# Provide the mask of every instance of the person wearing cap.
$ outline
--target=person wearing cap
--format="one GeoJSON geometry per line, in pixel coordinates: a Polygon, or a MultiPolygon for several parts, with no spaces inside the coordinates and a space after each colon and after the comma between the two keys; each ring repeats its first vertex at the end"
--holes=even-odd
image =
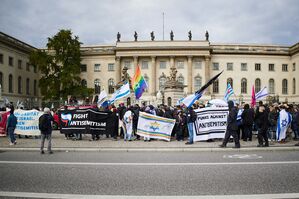
{"type": "Polygon", "coordinates": [[[47,149],[50,155],[51,154],[54,152],[51,149],[51,141],[52,127],[52,123],[54,120],[52,116],[49,108],[45,107],[44,109],[44,113],[39,119],[39,128],[41,132],[41,140],[40,153],[43,154],[44,154],[44,144],[46,137],[48,141],[48,145],[47,149]]]}

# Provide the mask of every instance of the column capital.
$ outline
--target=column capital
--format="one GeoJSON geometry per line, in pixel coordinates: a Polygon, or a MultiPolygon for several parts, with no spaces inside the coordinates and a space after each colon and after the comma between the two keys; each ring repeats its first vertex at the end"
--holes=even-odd
{"type": "Polygon", "coordinates": [[[204,59],[205,57],[205,61],[210,61],[211,60],[211,56],[205,56],[204,59]]]}
{"type": "Polygon", "coordinates": [[[194,57],[192,55],[188,55],[187,57],[188,59],[192,59],[194,57]]]}
{"type": "Polygon", "coordinates": [[[156,56],[151,56],[151,59],[154,60],[156,59],[156,56]]]}
{"type": "Polygon", "coordinates": [[[120,56],[116,56],[115,59],[116,61],[120,61],[121,57],[120,56]]]}
{"type": "Polygon", "coordinates": [[[138,58],[138,56],[133,56],[134,60],[137,60],[138,58]]]}

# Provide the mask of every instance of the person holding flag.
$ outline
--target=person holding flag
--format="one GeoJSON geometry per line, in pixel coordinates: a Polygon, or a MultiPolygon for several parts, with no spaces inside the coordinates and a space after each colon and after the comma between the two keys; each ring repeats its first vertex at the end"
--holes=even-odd
{"type": "Polygon", "coordinates": [[[228,101],[230,96],[234,94],[234,92],[229,82],[227,85],[227,86],[224,97],[224,100],[227,102],[228,101]]]}

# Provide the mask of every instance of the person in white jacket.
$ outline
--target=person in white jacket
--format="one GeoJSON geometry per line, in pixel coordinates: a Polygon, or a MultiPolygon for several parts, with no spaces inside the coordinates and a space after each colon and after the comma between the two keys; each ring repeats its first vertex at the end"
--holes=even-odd
{"type": "Polygon", "coordinates": [[[292,119],[291,114],[286,111],[287,106],[286,105],[282,105],[280,106],[281,110],[279,113],[279,116],[277,122],[277,128],[276,135],[277,141],[284,143],[283,142],[285,141],[286,135],[287,130],[291,123],[292,119]]]}
{"type": "Polygon", "coordinates": [[[132,141],[131,139],[132,135],[133,125],[133,114],[131,110],[131,107],[129,107],[125,113],[123,119],[123,121],[125,125],[126,131],[124,135],[124,140],[127,141],[132,141]]]}

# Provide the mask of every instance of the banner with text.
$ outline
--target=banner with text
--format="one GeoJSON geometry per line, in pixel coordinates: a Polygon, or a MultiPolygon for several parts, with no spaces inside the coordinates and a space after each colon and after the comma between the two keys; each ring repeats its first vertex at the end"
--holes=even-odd
{"type": "Polygon", "coordinates": [[[194,141],[201,141],[216,138],[224,138],[224,137],[226,130],[227,123],[228,109],[227,107],[207,107],[209,108],[204,108],[196,110],[195,111],[197,115],[197,119],[194,123],[194,141]]]}
{"type": "Polygon", "coordinates": [[[15,130],[15,134],[24,135],[29,135],[36,136],[40,135],[39,125],[39,117],[44,113],[36,110],[26,110],[18,109],[14,111],[14,114],[17,118],[18,122],[15,130]]]}
{"type": "Polygon", "coordinates": [[[151,138],[160,139],[170,141],[172,129],[173,129],[175,122],[175,120],[157,116],[142,112],[140,112],[138,121],[137,132],[138,135],[151,138]]]}
{"type": "Polygon", "coordinates": [[[77,109],[75,110],[65,110],[60,112],[60,123],[61,125],[60,132],[64,134],[76,133],[85,134],[111,134],[117,124],[117,116],[111,112],[96,111],[94,110],[89,109],[83,110],[77,109]]]}

